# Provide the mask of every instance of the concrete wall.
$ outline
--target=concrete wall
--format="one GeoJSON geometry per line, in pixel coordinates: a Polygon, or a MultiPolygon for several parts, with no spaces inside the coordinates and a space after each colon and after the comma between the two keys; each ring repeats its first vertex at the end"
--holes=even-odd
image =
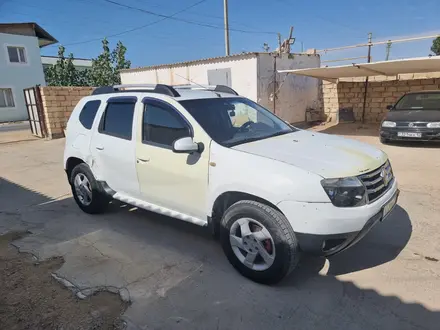
{"type": "Polygon", "coordinates": [[[186,64],[179,64],[126,71],[121,73],[121,80],[122,84],[135,84],[139,83],[150,84],[154,84],[158,83],[174,85],[184,85],[191,84],[191,81],[198,84],[208,84],[208,70],[231,68],[231,87],[240,94],[257,102],[257,59],[255,54],[247,54],[249,55],[227,57],[214,59],[201,62],[200,61],[186,64]]]}
{"type": "MultiPolygon", "coordinates": [[[[365,121],[373,123],[380,122],[387,111],[386,106],[394,103],[404,94],[411,91],[432,90],[440,90],[440,73],[431,73],[429,74],[410,74],[400,75],[398,80],[394,77],[382,77],[384,76],[371,77],[368,89],[365,116],[365,121]]],[[[322,82],[322,108],[327,121],[337,122],[337,115],[339,108],[349,107],[353,108],[356,120],[361,120],[364,94],[364,83],[363,79],[355,78],[350,81],[341,81],[338,83],[322,82]]]]}
{"type": "Polygon", "coordinates": [[[283,70],[320,67],[320,56],[314,55],[282,54],[280,58],[275,58],[269,54],[258,54],[258,103],[269,109],[282,118],[290,123],[305,122],[305,113],[308,108],[319,108],[320,103],[319,100],[319,82],[317,79],[289,74],[276,74],[276,89],[275,112],[274,109],[274,61],[276,61],[276,70],[283,70]]]}
{"type": "Polygon", "coordinates": [[[15,106],[6,108],[0,108],[0,122],[27,120],[28,116],[25,104],[23,89],[39,84],[45,86],[45,79],[40,56],[40,50],[37,37],[0,33],[0,88],[11,88],[13,94],[15,106]],[[7,50],[7,46],[17,46],[24,47],[27,63],[10,63],[7,50]]]}
{"type": "Polygon", "coordinates": [[[41,87],[40,91],[43,105],[43,109],[45,120],[48,136],[47,137],[51,139],[64,137],[64,130],[71,113],[78,102],[82,97],[90,95],[94,89],[93,87],[41,87]]]}

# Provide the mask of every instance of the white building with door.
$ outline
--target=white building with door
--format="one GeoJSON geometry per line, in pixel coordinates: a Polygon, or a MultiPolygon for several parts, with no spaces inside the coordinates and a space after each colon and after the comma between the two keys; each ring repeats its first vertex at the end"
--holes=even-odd
{"type": "Polygon", "coordinates": [[[29,119],[25,103],[23,89],[37,85],[45,86],[45,81],[43,67],[40,54],[40,48],[57,42],[58,41],[36,23],[0,23],[0,122],[17,121],[29,119]]]}
{"type": "Polygon", "coordinates": [[[316,68],[320,66],[320,55],[298,54],[283,54],[279,57],[275,57],[270,53],[264,53],[252,52],[222,57],[218,57],[178,63],[128,69],[121,71],[121,80],[123,84],[158,84],[182,85],[191,84],[226,85],[236,90],[239,94],[259,103],[274,112],[279,116],[290,123],[304,122],[307,108],[319,108],[319,83],[316,79],[291,75],[278,75],[276,70],[285,69],[316,68]]]}

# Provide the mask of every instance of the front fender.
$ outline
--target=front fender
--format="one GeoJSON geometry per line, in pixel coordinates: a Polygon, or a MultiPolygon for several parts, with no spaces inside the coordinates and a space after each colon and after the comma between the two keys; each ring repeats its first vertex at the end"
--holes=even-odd
{"type": "Polygon", "coordinates": [[[207,214],[211,215],[214,203],[218,196],[226,192],[241,192],[253,195],[266,200],[275,205],[284,200],[311,202],[329,202],[328,197],[320,183],[322,179],[320,176],[294,166],[271,159],[224,147],[212,142],[210,151],[209,186],[207,202],[207,214]]]}

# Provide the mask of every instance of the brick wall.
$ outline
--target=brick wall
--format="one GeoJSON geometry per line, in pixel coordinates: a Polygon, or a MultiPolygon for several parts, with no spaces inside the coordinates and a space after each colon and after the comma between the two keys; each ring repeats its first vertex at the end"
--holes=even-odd
{"type": "Polygon", "coordinates": [[[93,87],[40,87],[40,90],[44,114],[48,137],[51,139],[64,137],[64,130],[71,113],[78,102],[82,97],[90,95],[94,89],[93,87]]]}
{"type": "MultiPolygon", "coordinates": [[[[372,123],[381,121],[387,111],[386,106],[394,103],[405,93],[410,91],[433,90],[440,90],[440,73],[433,73],[429,74],[422,74],[400,75],[398,80],[394,77],[385,77],[381,76],[375,77],[370,77],[367,98],[365,114],[365,120],[372,123]]],[[[332,83],[327,81],[323,81],[322,86],[322,108],[327,121],[336,122],[339,108],[353,108],[356,120],[360,120],[362,115],[363,102],[364,98],[364,79],[354,78],[349,81],[341,81],[338,83],[332,83]]]]}

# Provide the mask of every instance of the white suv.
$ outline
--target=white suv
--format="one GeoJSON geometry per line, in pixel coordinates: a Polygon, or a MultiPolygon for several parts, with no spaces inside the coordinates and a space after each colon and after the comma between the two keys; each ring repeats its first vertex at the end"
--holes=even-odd
{"type": "Polygon", "coordinates": [[[202,226],[210,226],[215,234],[219,235],[224,252],[232,265],[245,276],[262,283],[274,283],[286,276],[297,264],[302,251],[329,256],[344,250],[357,242],[375,225],[387,216],[395,206],[399,192],[387,155],[380,150],[366,144],[340,137],[301,130],[289,125],[269,111],[225,86],[123,85],[96,89],[92,95],[81,99],[68,121],[64,165],[74,198],[81,209],[88,213],[102,212],[110,201],[114,199],[202,226]]]}

